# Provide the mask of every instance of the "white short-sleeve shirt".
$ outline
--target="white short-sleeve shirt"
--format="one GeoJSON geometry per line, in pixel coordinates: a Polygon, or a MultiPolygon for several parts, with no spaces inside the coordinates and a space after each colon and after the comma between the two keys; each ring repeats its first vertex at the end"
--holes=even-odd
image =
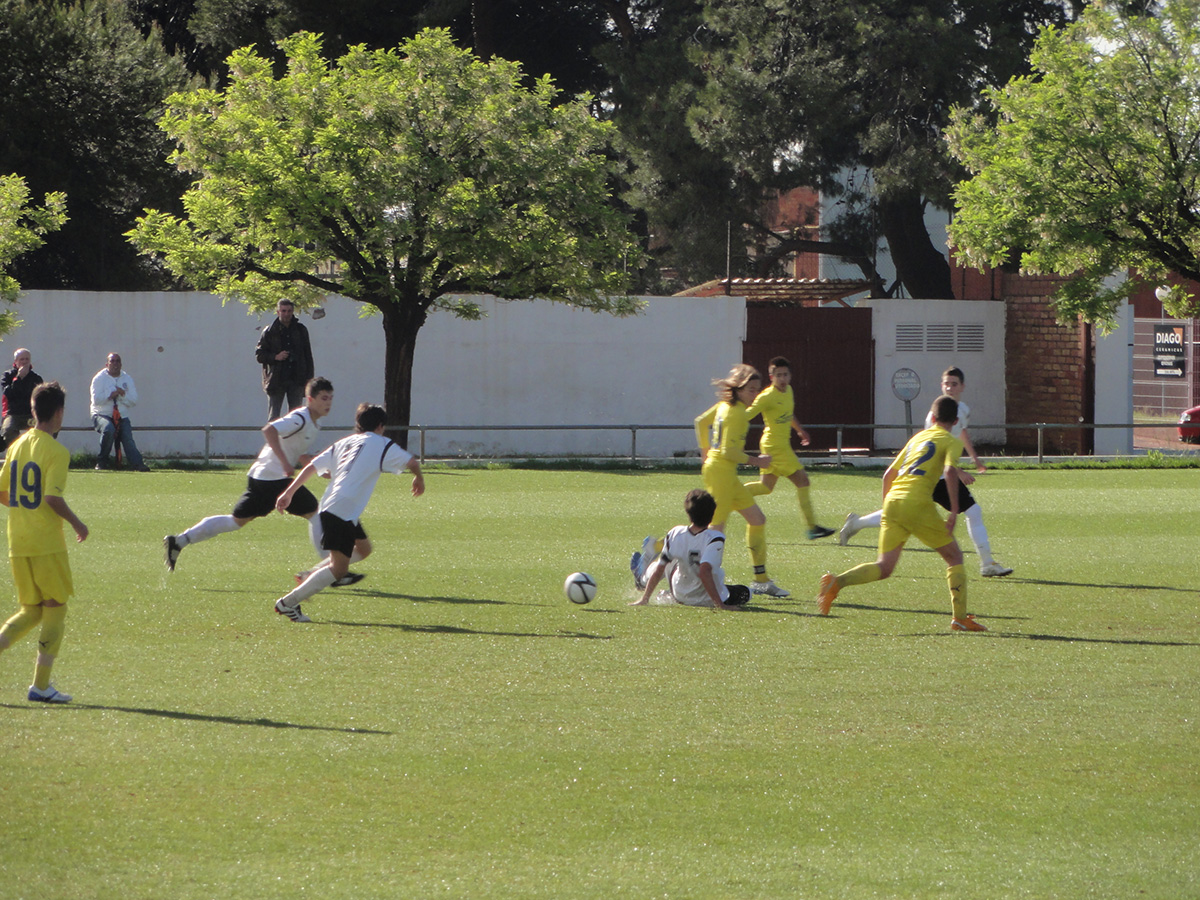
{"type": "Polygon", "coordinates": [[[385,472],[400,474],[414,457],[395,442],[374,432],[356,434],[340,439],[316,457],[312,463],[318,475],[330,475],[331,483],[322,496],[318,509],[357,524],[369,501],[379,477],[385,472]]]}
{"type": "Polygon", "coordinates": [[[729,600],[723,568],[723,555],[726,537],[722,532],[710,529],[694,534],[685,526],[681,525],[671,529],[666,536],[661,559],[671,565],[670,578],[671,593],[677,603],[695,606],[711,606],[712,602],[698,574],[701,564],[707,562],[712,568],[712,575],[722,602],[729,600]]]}
{"type": "MultiPolygon", "coordinates": [[[[271,422],[279,437],[281,446],[289,462],[294,469],[300,456],[307,452],[320,429],[318,424],[314,421],[307,407],[300,407],[271,422]]],[[[280,480],[289,478],[281,463],[268,443],[261,450],[248,472],[249,476],[257,480],[280,480]]]]}

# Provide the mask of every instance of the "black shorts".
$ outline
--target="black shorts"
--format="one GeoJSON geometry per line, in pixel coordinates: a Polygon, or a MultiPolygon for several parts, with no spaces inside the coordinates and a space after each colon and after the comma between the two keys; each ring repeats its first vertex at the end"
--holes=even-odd
{"type": "MultiPolygon", "coordinates": [[[[248,477],[246,491],[235,505],[232,515],[237,518],[250,519],[266,516],[275,510],[275,502],[291,482],[291,479],[269,480],[261,480],[248,477]]],[[[318,500],[306,487],[301,486],[294,494],[291,502],[286,511],[291,515],[308,516],[316,512],[318,507],[318,500]]]]}
{"type": "Polygon", "coordinates": [[[352,555],[356,541],[366,539],[367,535],[361,523],[353,523],[343,519],[331,513],[322,511],[319,515],[323,532],[321,542],[322,548],[334,552],[338,552],[347,557],[352,555]]]}
{"type": "MultiPolygon", "coordinates": [[[[967,486],[960,480],[958,484],[958,495],[959,513],[963,513],[972,506],[977,504],[967,486]]],[[[950,498],[944,477],[938,483],[933,492],[933,500],[945,509],[950,511],[950,498]]]]}
{"type": "Polygon", "coordinates": [[[727,605],[744,605],[749,602],[751,594],[749,587],[744,585],[730,584],[726,586],[728,592],[727,605]]]}

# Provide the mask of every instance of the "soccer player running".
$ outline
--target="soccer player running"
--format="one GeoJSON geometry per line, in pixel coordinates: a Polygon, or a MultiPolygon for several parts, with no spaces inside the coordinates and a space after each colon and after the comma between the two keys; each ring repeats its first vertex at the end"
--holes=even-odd
{"type": "MultiPolygon", "coordinates": [[[[330,413],[334,393],[332,383],[322,376],[308,380],[305,390],[305,404],[261,428],[266,442],[248,472],[247,487],[230,515],[209,516],[177,535],[168,535],[163,538],[166,568],[173,573],[182,549],[225,533],[236,531],[254,519],[266,516],[275,510],[277,499],[291,483],[296,467],[305,465],[313,458],[307,454],[320,429],[318,422],[330,413]]],[[[307,488],[296,492],[284,512],[309,520],[311,540],[321,554],[317,499],[307,488]]],[[[362,576],[354,576],[356,582],[362,576]]]]}
{"type": "Polygon", "coordinates": [[[336,442],[306,465],[276,501],[277,509],[284,510],[306,481],[315,474],[328,475],[332,481],[320,500],[319,516],[323,531],[322,546],[329,551],[329,559],[310,573],[300,585],[275,603],[276,612],[296,622],[311,622],[301,609],[301,602],[346,576],[351,563],[369,556],[373,547],[360,521],[381,473],[399,474],[406,470],[413,473],[412,496],[420,497],[425,488],[419,461],[393,441],[383,436],[386,414],[381,406],[363,403],[356,410],[356,433],[336,442]]]}
{"type": "Polygon", "coordinates": [[[820,614],[827,615],[840,590],[846,586],[864,584],[886,579],[892,574],[909,537],[914,536],[941,555],[947,566],[947,578],[952,608],[951,630],[980,632],[988,630],[966,611],[966,579],[962,552],[952,534],[958,515],[958,470],[955,464],[963,449],[962,442],[949,431],[958,418],[958,402],[952,397],[943,394],[934,401],[930,411],[934,424],[913,436],[885,472],[883,480],[883,508],[877,560],[873,563],[863,564],[835,576],[829,572],[822,576],[817,601],[820,614]],[[931,495],[943,471],[949,493],[950,511],[944,522],[931,495]]]}
{"type": "Polygon", "coordinates": [[[722,565],[725,535],[708,527],[716,510],[716,501],[707,491],[696,489],[686,494],[684,506],[690,524],[676,526],[668,532],[660,555],[646,573],[642,596],[629,606],[646,605],[662,578],[668,576],[668,588],[662,592],[672,601],[686,606],[704,606],[720,609],[737,609],[749,601],[750,592],[744,585],[725,585],[722,565]]]}
{"type": "MultiPolygon", "coordinates": [[[[993,557],[988,533],[983,520],[982,508],[967,486],[975,482],[973,474],[960,470],[958,488],[958,510],[967,520],[968,533],[974,543],[980,563],[980,574],[984,577],[1002,577],[1012,574],[1013,569],[1002,564],[993,557]]],[[[955,437],[959,438],[979,473],[985,472],[986,468],[976,452],[968,432],[970,409],[961,398],[965,384],[963,372],[957,367],[950,367],[943,374],[941,384],[943,393],[958,401],[958,421],[950,430],[955,437]]],[[[839,543],[845,546],[850,536],[865,528],[879,527],[882,510],[863,516],[849,513],[839,533],[839,543]]],[[[945,509],[950,510],[949,493],[945,479],[938,481],[932,498],[945,509]]],[[[931,418],[927,414],[925,428],[933,426],[931,418]]]]}
{"type": "Polygon", "coordinates": [[[768,373],[771,383],[755,399],[746,412],[749,419],[761,414],[765,426],[759,449],[771,458],[770,468],[760,470],[760,481],[747,483],[746,487],[752,496],[771,494],[779,477],[788,478],[795,486],[801,513],[807,525],[807,538],[813,540],[833,535],[833,530],[816,523],[809,493],[810,481],[791,445],[791,431],[795,430],[804,446],[810,445],[810,436],[794,416],[794,395],[791,386],[792,373],[790,363],[785,357],[775,356],[769,363],[768,373]]]}
{"type": "Polygon", "coordinates": [[[754,572],[753,592],[781,598],[790,596],[790,592],[775,584],[767,575],[766,517],[745,485],[738,479],[737,466],[748,462],[764,470],[771,466],[771,457],[767,455],[748,455],[744,449],[749,427],[748,407],[761,388],[761,377],[757,370],[747,364],[738,364],[725,378],[713,380],[719,401],[694,420],[694,425],[703,463],[701,476],[705,487],[718,503],[710,528],[724,533],[727,519],[732,512],[738,512],[747,521],[746,540],[754,572]]]}
{"type": "Polygon", "coordinates": [[[70,508],[63,496],[70,458],[69,451],[53,437],[62,429],[66,394],[57,381],[37,385],[31,396],[35,425],[10,446],[0,471],[0,501],[8,510],[8,538],[10,562],[20,610],[0,628],[0,653],[6,650],[35,627],[41,625],[33,682],[28,692],[28,700],[49,703],[68,703],[72,698],[50,685],[51,671],[63,640],[67,600],[74,592],[62,521],[71,524],[78,543],[88,538],[89,530],[70,508]]]}

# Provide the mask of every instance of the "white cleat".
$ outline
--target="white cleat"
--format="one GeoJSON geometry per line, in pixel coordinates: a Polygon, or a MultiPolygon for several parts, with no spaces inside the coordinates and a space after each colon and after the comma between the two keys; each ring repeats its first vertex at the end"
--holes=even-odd
{"type": "Polygon", "coordinates": [[[862,528],[859,524],[859,517],[853,513],[849,513],[846,518],[838,534],[838,541],[841,546],[846,546],[850,537],[857,533],[862,528]]]}
{"type": "Polygon", "coordinates": [[[980,573],[982,577],[1003,577],[1013,573],[1013,569],[1005,566],[997,562],[993,562],[988,564],[981,566],[980,573]]]}
{"type": "Polygon", "coordinates": [[[753,594],[761,594],[777,598],[785,598],[790,596],[790,592],[783,588],[775,584],[771,579],[765,582],[754,582],[751,587],[753,594]]]}

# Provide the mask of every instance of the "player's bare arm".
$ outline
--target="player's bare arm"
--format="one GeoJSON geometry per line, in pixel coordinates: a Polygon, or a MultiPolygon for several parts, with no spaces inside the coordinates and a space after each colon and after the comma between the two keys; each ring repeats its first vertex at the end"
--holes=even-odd
{"type": "MultiPolygon", "coordinates": [[[[968,433],[968,430],[964,428],[961,432],[960,437],[965,449],[975,465],[977,472],[982,473],[986,472],[986,467],[978,456],[968,433]]],[[[964,480],[964,483],[971,485],[974,481],[973,475],[969,480],[964,480]]]]}
{"type": "Polygon", "coordinates": [[[310,462],[301,471],[293,480],[291,484],[282,492],[276,502],[276,509],[281,512],[285,512],[290,504],[295,493],[316,471],[310,462]]]}
{"type": "Polygon", "coordinates": [[[410,470],[414,476],[412,487],[412,495],[414,498],[419,497],[425,492],[425,484],[419,461],[414,457],[406,464],[406,468],[410,470]]]}
{"type": "Polygon", "coordinates": [[[627,604],[633,606],[647,605],[651,596],[661,580],[665,571],[665,567],[660,556],[646,573],[645,577],[646,581],[642,596],[637,600],[627,604]]]}
{"type": "Polygon", "coordinates": [[[288,477],[294,477],[295,471],[282,446],[277,429],[273,425],[269,424],[261,429],[265,441],[281,464],[283,470],[288,477]]]}
{"type": "Polygon", "coordinates": [[[58,496],[46,496],[45,500],[47,504],[55,513],[68,522],[75,532],[77,542],[83,542],[89,536],[89,528],[77,517],[63,498],[58,496]]]}
{"type": "Polygon", "coordinates": [[[738,607],[726,604],[720,599],[720,595],[716,585],[711,564],[707,562],[703,562],[697,569],[697,575],[710,599],[715,609],[737,609],[738,607]]]}
{"type": "Polygon", "coordinates": [[[800,438],[802,446],[809,446],[811,441],[810,435],[803,427],[795,417],[792,418],[792,428],[800,438]]]}

